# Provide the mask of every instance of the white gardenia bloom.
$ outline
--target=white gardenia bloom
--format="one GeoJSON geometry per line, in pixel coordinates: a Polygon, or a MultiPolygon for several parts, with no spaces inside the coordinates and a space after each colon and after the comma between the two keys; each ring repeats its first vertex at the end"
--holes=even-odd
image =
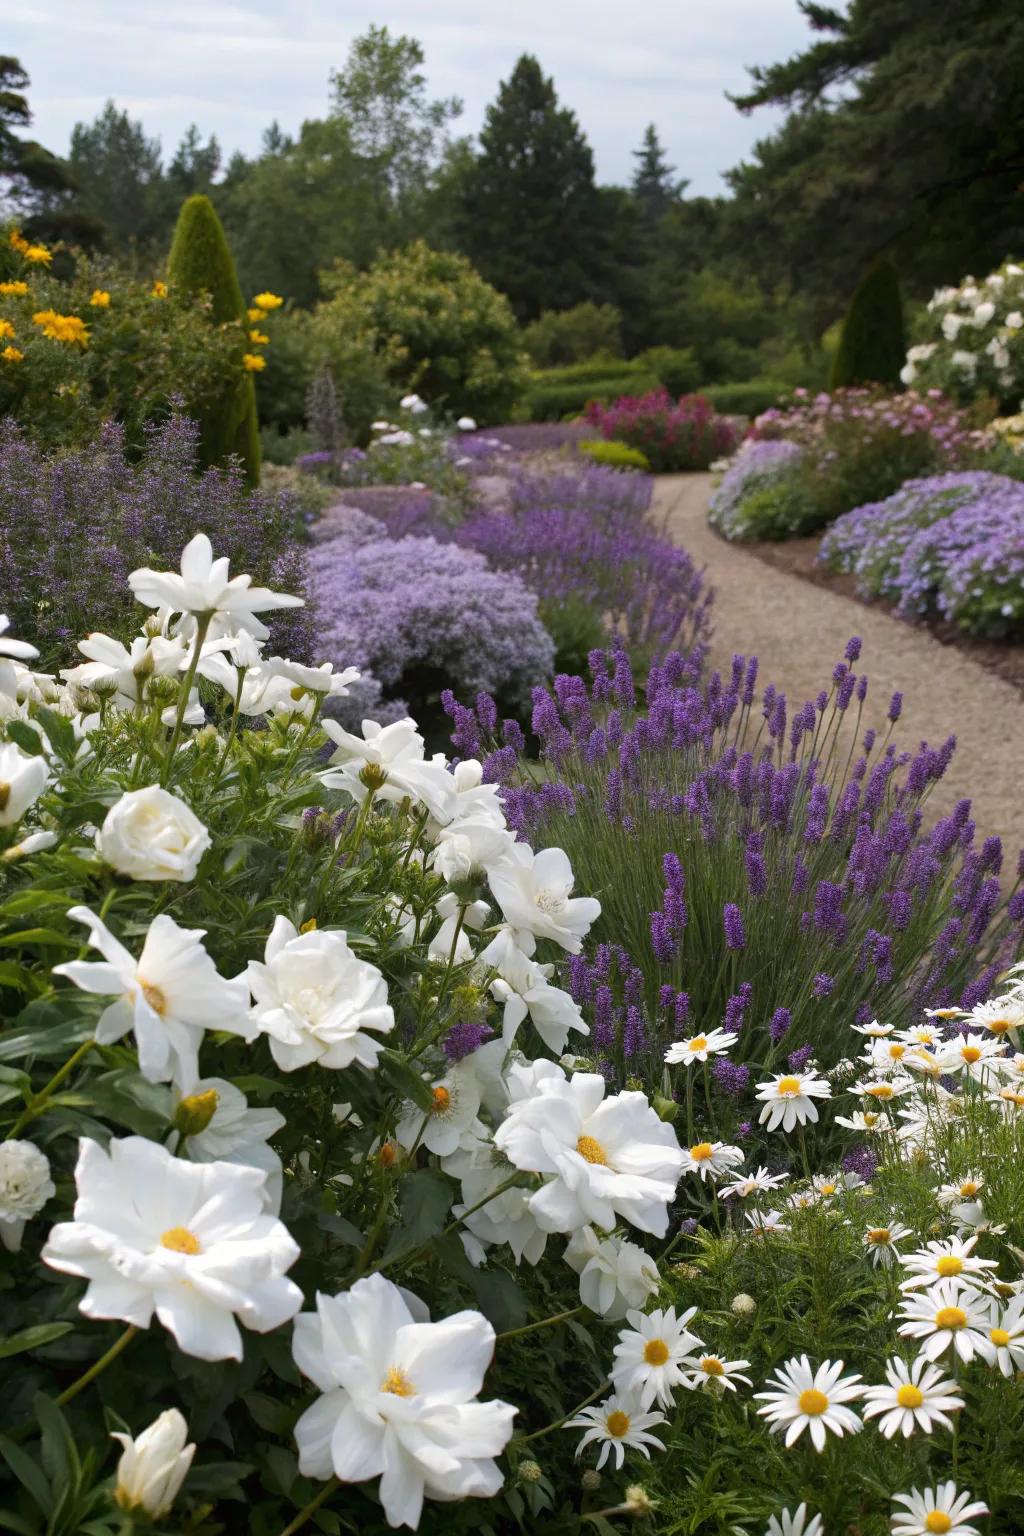
{"type": "Polygon", "coordinates": [[[424,757],[424,742],[413,720],[406,718],[384,726],[369,720],[362,721],[362,737],[346,731],[335,720],[322,721],[324,731],[336,745],[328,770],[320,776],[325,787],[345,790],[360,804],[369,792],[360,775],[365,770],[376,770],[383,782],[375,791],[375,798],[398,803],[406,799],[425,805],[437,822],[447,824],[455,813],[457,790],[440,754],[429,760],[424,757]]]}
{"type": "Polygon", "coordinates": [[[465,1134],[475,1122],[481,1103],[480,1088],[471,1066],[462,1061],[452,1067],[445,1077],[432,1088],[432,1107],[428,1112],[410,1101],[404,1106],[395,1131],[396,1139],[407,1150],[418,1144],[440,1157],[446,1157],[457,1151],[465,1134]]]}
{"type": "Polygon", "coordinates": [[[753,1173],[739,1177],[736,1181],[723,1187],[719,1192],[723,1198],[746,1198],[753,1194],[772,1191],[787,1181],[787,1175],[783,1174],[772,1175],[763,1166],[758,1168],[753,1173]]]}
{"type": "Polygon", "coordinates": [[[601,1444],[601,1449],[595,1466],[601,1471],[611,1454],[616,1472],[622,1469],[625,1449],[637,1450],[649,1461],[651,1446],[664,1451],[665,1445],[649,1430],[668,1422],[662,1413],[643,1411],[635,1394],[615,1393],[596,1406],[587,1407],[563,1425],[565,1429],[579,1428],[585,1431],[575,1452],[577,1459],[590,1444],[601,1444]]]}
{"type": "Polygon", "coordinates": [[[156,784],[126,793],[110,808],[96,837],[96,846],[103,860],[119,873],[137,880],[189,882],[194,878],[203,855],[212,844],[209,832],[183,800],[156,784]]]}
{"type": "Polygon", "coordinates": [[[768,1081],[757,1085],[756,1096],[764,1105],[759,1116],[759,1123],[766,1124],[769,1132],[780,1128],[785,1132],[792,1131],[795,1126],[818,1121],[818,1111],[813,1099],[827,1099],[831,1097],[831,1088],[827,1082],[812,1072],[788,1072],[776,1075],[768,1081]]]}
{"type": "Polygon", "coordinates": [[[552,985],[548,979],[553,970],[552,966],[536,964],[519,948],[510,932],[503,929],[479,955],[480,963],[496,968],[498,976],[491,986],[492,995],[504,1004],[502,1037],[507,1049],[512,1046],[520,1024],[528,1015],[546,1047],[556,1055],[566,1052],[570,1031],[587,1037],[590,1031],[577,1004],[569,993],[552,985]]]}
{"type": "Polygon", "coordinates": [[[333,1296],[317,1294],[317,1313],[303,1313],[294,1322],[293,1355],[299,1368],[323,1394],[294,1426],[302,1475],[358,1483],[380,1475],[379,1497],[390,1526],[418,1527],[424,1498],[493,1497],[502,1486],[503,1477],[495,1461],[511,1438],[515,1408],[498,1400],[477,1402],[494,1349],[494,1328],[479,1312],[466,1310],[437,1323],[419,1321],[402,1291],[378,1273],[357,1281],[348,1292],[333,1296]]]}
{"type": "Polygon", "coordinates": [[[606,1083],[600,1074],[578,1073],[567,1079],[561,1068],[537,1080],[534,1096],[511,1103],[505,1119],[495,1132],[494,1143],[515,1167],[547,1176],[544,1184],[530,1196],[530,1206],[540,1226],[549,1231],[571,1233],[587,1223],[612,1231],[620,1217],[652,1235],[664,1237],[668,1226],[668,1209],[681,1173],[683,1156],[671,1124],[661,1121],[643,1094],[629,1090],[606,1098],[606,1083]]]}
{"type": "Polygon", "coordinates": [[[626,1315],[631,1328],[621,1331],[613,1351],[615,1362],[609,1374],[618,1392],[637,1393],[642,1408],[647,1409],[656,1401],[663,1407],[672,1407],[674,1389],[686,1385],[683,1365],[694,1350],[703,1348],[703,1342],[685,1327],[696,1316],[697,1307],[691,1307],[677,1317],[675,1309],[671,1307],[646,1314],[631,1309],[626,1315]]]}
{"type": "Polygon", "coordinates": [[[970,1033],[965,1036],[958,1036],[944,1043],[938,1053],[939,1065],[944,1073],[955,1074],[963,1073],[978,1081],[988,1080],[998,1074],[1003,1056],[1003,1045],[1000,1037],[970,1033]]]}
{"type": "Polygon", "coordinates": [[[37,658],[39,654],[38,650],[29,643],[17,640],[6,634],[10,627],[10,622],[6,614],[0,614],[0,656],[12,657],[22,661],[37,658]]]}
{"type": "Polygon", "coordinates": [[[990,1361],[994,1350],[989,1339],[988,1301],[974,1289],[951,1280],[942,1280],[923,1293],[907,1295],[901,1303],[899,1333],[902,1337],[921,1340],[921,1355],[936,1362],[951,1346],[963,1362],[970,1363],[977,1355],[990,1361]]]}
{"type": "Polygon", "coordinates": [[[901,1257],[901,1264],[910,1277],[901,1282],[901,1290],[906,1291],[933,1284],[939,1280],[957,1280],[963,1285],[976,1288],[985,1288],[989,1277],[987,1272],[998,1268],[997,1261],[975,1257],[973,1250],[977,1242],[977,1235],[963,1240],[953,1238],[942,1241],[929,1241],[923,1249],[901,1257]]]}
{"type": "Polygon", "coordinates": [[[0,743],[0,827],[14,826],[43,792],[49,779],[49,770],[44,756],[28,756],[14,742],[0,743]]]}
{"type": "Polygon", "coordinates": [[[846,1433],[855,1433],[863,1427],[858,1415],[845,1404],[864,1395],[860,1375],[843,1377],[844,1361],[825,1362],[814,1372],[806,1355],[790,1360],[777,1371],[771,1388],[754,1396],[766,1405],[758,1410],[774,1430],[786,1429],[785,1444],[788,1449],[807,1429],[816,1451],[823,1451],[829,1431],[841,1437],[846,1433]]]}
{"type": "Polygon", "coordinates": [[[279,915],[267,940],[263,962],[250,961],[243,980],[255,999],[250,1018],[254,1031],[266,1034],[275,1063],[285,1072],[313,1063],[335,1071],[356,1063],[373,1070],[383,1043],[372,1036],[389,1033],[394,1027],[394,1013],[387,1000],[387,983],[378,968],[354,955],[343,931],[313,929],[301,934],[285,916],[279,915]]]}
{"type": "Polygon", "coordinates": [[[487,868],[501,863],[508,855],[513,843],[513,836],[506,828],[487,816],[476,818],[459,818],[439,831],[432,859],[432,867],[449,884],[481,877],[487,868]]]}
{"type": "Polygon", "coordinates": [[[865,1231],[863,1241],[871,1256],[872,1262],[876,1267],[880,1264],[885,1267],[889,1267],[897,1261],[902,1259],[897,1246],[900,1241],[913,1235],[910,1228],[898,1222],[893,1222],[886,1226],[868,1227],[865,1231]]]}
{"type": "Polygon", "coordinates": [[[807,1503],[801,1502],[793,1513],[786,1509],[781,1510],[777,1516],[772,1516],[763,1536],[824,1536],[824,1531],[821,1514],[816,1514],[807,1522],[807,1503]]]}
{"type": "Polygon", "coordinates": [[[91,946],[102,952],[103,962],[72,961],[53,967],[54,974],[66,977],[84,991],[116,999],[102,1013],[94,1030],[97,1044],[113,1044],[130,1031],[134,1032],[140,1071],[151,1082],[175,1081],[183,1091],[190,1092],[198,1077],[198,1052],[205,1029],[225,1030],[251,1041],[258,1031],[248,1016],[248,990],[244,978],[223,979],[201,942],[206,930],[182,928],[165,914],[159,914],[150,925],[137,961],[91,910],[79,905],[68,910],[68,917],[89,926],[91,946]]]}
{"type": "Polygon", "coordinates": [[[582,1302],[593,1312],[609,1321],[617,1321],[625,1317],[630,1309],[640,1308],[659,1289],[660,1279],[655,1262],[641,1247],[627,1240],[611,1237],[601,1238],[589,1225],[575,1234],[565,1249],[564,1259],[580,1277],[580,1294],[582,1302]]]}
{"type": "Polygon", "coordinates": [[[904,1510],[897,1511],[892,1515],[891,1526],[892,1536],[932,1536],[939,1531],[946,1536],[978,1536],[977,1528],[968,1522],[975,1517],[988,1515],[989,1511],[985,1503],[971,1500],[970,1492],[958,1493],[955,1483],[951,1480],[938,1484],[934,1489],[919,1490],[915,1487],[909,1494],[895,1494],[892,1502],[905,1506],[904,1510]]]}
{"type": "Polygon", "coordinates": [[[268,1332],[292,1318],[302,1304],[301,1290],[285,1276],[300,1252],[284,1225],[265,1211],[263,1193],[266,1176],[261,1170],[226,1163],[196,1164],[177,1158],[157,1143],[135,1136],[110,1142],[108,1150],[83,1137],[76,1169],[77,1196],[73,1220],[54,1226],[41,1256],[52,1268],[90,1281],[78,1309],[89,1319],[118,1319],[146,1329],[155,1314],[184,1352],[204,1360],[242,1359],[243,1346],[236,1320],[257,1332],[268,1332]]]}
{"type": "Polygon", "coordinates": [[[514,843],[510,849],[508,862],[488,870],[488,878],[492,892],[523,951],[532,956],[536,938],[549,938],[573,955],[580,952],[583,939],[602,911],[600,904],[594,897],[573,898],[574,875],[567,855],[561,848],[547,848],[536,854],[525,843],[514,843]]]}
{"type": "Polygon", "coordinates": [[[180,1411],[172,1408],[161,1413],[147,1429],[134,1438],[125,1433],[113,1432],[112,1437],[122,1445],[122,1453],[118,1461],[114,1497],[119,1507],[126,1512],[137,1511],[156,1522],[168,1514],[189,1470],[196,1448],[196,1444],[187,1444],[188,1426],[180,1411]]]}
{"type": "Polygon", "coordinates": [[[16,1252],[20,1249],[25,1226],[43,1207],[55,1192],[48,1158],[31,1141],[18,1139],[0,1141],[0,1243],[7,1251],[16,1252]]]}
{"type": "Polygon", "coordinates": [[[744,1158],[743,1149],[718,1142],[701,1142],[683,1150],[683,1173],[696,1173],[701,1181],[708,1180],[713,1182],[741,1164],[744,1158]]]}
{"type": "MultiPolygon", "coordinates": [[[[231,1082],[215,1077],[200,1080],[194,1086],[185,1103],[214,1101],[212,1113],[204,1129],[185,1138],[183,1155],[192,1161],[200,1163],[227,1162],[262,1169],[267,1175],[264,1197],[268,1208],[275,1215],[280,1213],[283,1179],[281,1159],[269,1144],[269,1139],[286,1125],[286,1117],[274,1108],[251,1108],[244,1093],[231,1082]]],[[[174,1106],[176,1111],[182,1102],[180,1093],[174,1093],[174,1106]]]]}
{"type": "Polygon", "coordinates": [[[173,613],[188,613],[194,615],[229,615],[239,625],[253,629],[246,621],[257,613],[288,607],[303,606],[304,599],[251,585],[252,578],[245,574],[230,578],[228,558],[214,558],[209,538],[200,532],[187,544],[181,556],[180,572],[159,572],[142,567],[129,575],[128,582],[137,600],[145,606],[156,609],[167,608],[173,613]]]}
{"type": "Polygon", "coordinates": [[[737,1034],[720,1028],[715,1028],[705,1034],[699,1034],[671,1044],[665,1053],[664,1059],[666,1063],[672,1065],[682,1063],[707,1062],[710,1057],[726,1053],[739,1038],[737,1034]]]}
{"type": "Polygon", "coordinates": [[[865,1387],[863,1395],[868,1406],[863,1410],[865,1419],[880,1416],[879,1429],[885,1438],[891,1439],[899,1432],[906,1438],[919,1429],[930,1435],[935,1424],[952,1431],[953,1423],[948,1414],[964,1408],[964,1400],[957,1395],[957,1385],[953,1380],[945,1379],[941,1370],[919,1355],[912,1363],[895,1356],[886,1363],[886,1384],[865,1387]]]}
{"type": "Polygon", "coordinates": [[[79,641],[78,649],[88,660],[73,667],[61,669],[60,676],[70,684],[93,688],[111,684],[114,689],[112,701],[120,709],[133,709],[142,701],[146,685],[152,676],[175,677],[187,666],[189,647],[183,638],[143,634],[134,638],[129,648],[113,637],[97,632],[79,641]]]}

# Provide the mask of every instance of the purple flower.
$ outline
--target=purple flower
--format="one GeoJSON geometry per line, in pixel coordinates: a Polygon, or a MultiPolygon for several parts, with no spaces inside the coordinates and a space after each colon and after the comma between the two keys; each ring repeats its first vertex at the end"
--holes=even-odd
{"type": "Polygon", "coordinates": [[[772,1042],[777,1044],[784,1036],[790,1028],[792,1020],[791,1010],[781,1007],[775,1010],[769,1025],[769,1033],[772,1042]]]}
{"type": "Polygon", "coordinates": [[[742,1064],[735,1063],[724,1057],[720,1057],[714,1060],[712,1067],[712,1074],[717,1084],[728,1097],[738,1099],[744,1095],[750,1080],[750,1068],[742,1064]]]}
{"type": "Polygon", "coordinates": [[[726,1031],[737,1033],[741,1031],[745,1015],[752,999],[753,987],[750,982],[744,982],[737,993],[729,998],[725,1007],[723,1019],[723,1026],[726,1031]]]}
{"type": "Polygon", "coordinates": [[[814,1053],[812,1044],[807,1044],[790,1053],[787,1058],[787,1064],[792,1072],[802,1072],[814,1053]]]}
{"type": "Polygon", "coordinates": [[[741,951],[745,946],[746,941],[742,914],[739,907],[733,903],[726,903],[723,912],[723,925],[727,947],[733,951],[741,951]]]}
{"type": "Polygon", "coordinates": [[[820,1000],[832,994],[836,982],[833,977],[826,973],[819,973],[814,976],[813,988],[814,996],[820,1000]]]}
{"type": "Polygon", "coordinates": [[[450,1028],[442,1042],[442,1049],[447,1059],[454,1063],[462,1060],[474,1052],[494,1034],[489,1024],[467,1021],[461,1021],[450,1028]]]}

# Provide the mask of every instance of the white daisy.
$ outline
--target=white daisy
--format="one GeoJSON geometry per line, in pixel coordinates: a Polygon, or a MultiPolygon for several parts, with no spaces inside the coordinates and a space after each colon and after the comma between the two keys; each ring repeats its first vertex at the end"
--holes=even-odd
{"type": "Polygon", "coordinates": [[[772,1079],[757,1086],[756,1097],[764,1106],[759,1117],[759,1124],[766,1124],[769,1132],[780,1128],[785,1132],[792,1131],[795,1126],[818,1121],[818,1111],[813,1099],[827,1099],[831,1097],[831,1088],[827,1082],[812,1072],[792,1072],[775,1075],[772,1079]]]}
{"type": "Polygon", "coordinates": [[[936,1009],[924,1009],[926,1017],[943,1021],[949,1021],[963,1017],[963,1011],[957,1007],[945,1007],[936,1009]]]}
{"type": "Polygon", "coordinates": [[[860,1375],[842,1377],[844,1362],[827,1360],[814,1372],[806,1356],[790,1360],[776,1372],[772,1389],[754,1395],[766,1405],[758,1410],[774,1430],[786,1429],[785,1444],[787,1448],[793,1445],[806,1428],[818,1453],[824,1449],[828,1430],[840,1437],[847,1433],[857,1433],[863,1426],[856,1413],[845,1405],[863,1394],[860,1375]]]}
{"type": "Polygon", "coordinates": [[[864,1025],[851,1025],[855,1031],[871,1039],[879,1039],[890,1035],[896,1027],[892,1024],[884,1024],[875,1019],[864,1025]]]}
{"type": "Polygon", "coordinates": [[[861,1060],[876,1070],[882,1072],[892,1072],[902,1069],[905,1058],[913,1048],[904,1041],[896,1039],[882,1039],[873,1041],[870,1046],[863,1054],[861,1060]]]}
{"type": "Polygon", "coordinates": [[[1001,1038],[970,1033],[944,1043],[939,1052],[939,1061],[944,1072],[955,1075],[963,1073],[977,1081],[985,1081],[999,1072],[999,1062],[1003,1056],[1003,1044],[1001,1038]]]}
{"type": "Polygon", "coordinates": [[[911,1091],[914,1085],[909,1077],[903,1076],[890,1079],[866,1079],[854,1084],[849,1092],[870,1098],[877,1103],[887,1103],[911,1091]]]}
{"type": "Polygon", "coordinates": [[[751,1380],[740,1372],[751,1364],[747,1359],[728,1360],[715,1353],[687,1356],[684,1362],[693,1368],[691,1374],[684,1380],[687,1386],[694,1389],[703,1386],[732,1391],[736,1390],[735,1382],[741,1382],[748,1386],[752,1385],[751,1380]]]}
{"type": "Polygon", "coordinates": [[[932,1489],[921,1491],[914,1487],[909,1494],[893,1495],[893,1503],[905,1505],[905,1510],[893,1514],[891,1524],[893,1536],[959,1536],[978,1536],[977,1528],[967,1522],[973,1517],[988,1515],[987,1506],[978,1501],[971,1502],[971,1493],[958,1493],[954,1482],[950,1480],[932,1489]]]}
{"type": "Polygon", "coordinates": [[[927,1360],[936,1361],[951,1347],[962,1360],[968,1363],[977,1355],[985,1359],[991,1356],[991,1343],[988,1336],[990,1326],[987,1300],[976,1291],[951,1280],[942,1280],[923,1294],[911,1294],[904,1298],[900,1312],[902,1319],[898,1330],[901,1337],[922,1340],[921,1353],[927,1360]]]}
{"type": "Polygon", "coordinates": [[[941,1029],[934,1025],[917,1025],[898,1032],[897,1038],[910,1045],[922,1046],[928,1049],[934,1049],[943,1041],[943,1035],[941,1029]]]}
{"type": "Polygon", "coordinates": [[[835,1115],[835,1123],[849,1129],[866,1134],[878,1134],[891,1128],[892,1123],[888,1116],[881,1111],[868,1110],[864,1111],[856,1111],[847,1117],[835,1115]]]}
{"type": "Polygon", "coordinates": [[[1011,1377],[1017,1372],[1024,1372],[1024,1299],[1018,1294],[1005,1309],[1000,1309],[997,1303],[993,1302],[989,1338],[993,1353],[991,1363],[996,1365],[1005,1377],[1011,1377]]]}
{"type": "Polygon", "coordinates": [[[968,1015],[969,1021],[976,1027],[986,1030],[999,1039],[1010,1039],[1016,1046],[1024,1023],[1024,997],[1007,996],[979,1004],[968,1015]]]}
{"type": "Polygon", "coordinates": [[[610,1376],[618,1392],[637,1392],[642,1409],[647,1410],[656,1399],[664,1407],[672,1407],[674,1389],[686,1383],[681,1365],[694,1350],[703,1347],[703,1342],[688,1331],[686,1326],[696,1314],[696,1307],[689,1308],[677,1318],[674,1307],[656,1310],[646,1315],[634,1309],[626,1313],[630,1328],[621,1331],[614,1352],[615,1361],[610,1376]]]}
{"type": "Polygon", "coordinates": [[[778,1516],[772,1516],[763,1536],[824,1536],[824,1531],[821,1514],[815,1514],[807,1523],[807,1506],[802,1501],[793,1514],[785,1509],[780,1511],[778,1516]]]}
{"type": "Polygon", "coordinates": [[[939,1368],[919,1356],[909,1363],[899,1358],[892,1358],[886,1364],[886,1384],[867,1386],[863,1394],[867,1405],[864,1410],[865,1419],[881,1415],[878,1427],[885,1438],[890,1439],[899,1432],[907,1439],[917,1428],[931,1434],[933,1423],[951,1431],[953,1424],[948,1414],[964,1408],[964,1401],[957,1395],[957,1384],[952,1380],[944,1378],[939,1368]]]}
{"type": "Polygon", "coordinates": [[[665,1062],[671,1065],[680,1063],[705,1062],[712,1056],[725,1053],[739,1039],[738,1034],[716,1028],[704,1034],[696,1035],[670,1045],[664,1056],[665,1062]]]}
{"type": "Polygon", "coordinates": [[[819,1199],[829,1199],[842,1192],[862,1188],[865,1183],[859,1174],[852,1172],[841,1172],[815,1175],[813,1179],[813,1189],[819,1199]]]}
{"type": "Polygon", "coordinates": [[[900,1223],[894,1222],[887,1226],[869,1227],[865,1230],[863,1241],[870,1253],[873,1265],[891,1266],[900,1256],[896,1245],[903,1239],[912,1235],[911,1229],[900,1223]]]}
{"type": "Polygon", "coordinates": [[[771,1191],[785,1183],[787,1176],[783,1174],[771,1175],[765,1167],[759,1167],[755,1172],[741,1177],[731,1184],[724,1186],[720,1192],[723,1198],[746,1198],[753,1194],[771,1191]]]}
{"type": "Polygon", "coordinates": [[[900,1258],[910,1277],[901,1281],[901,1290],[905,1291],[934,1284],[936,1280],[956,1279],[964,1285],[974,1288],[983,1288],[988,1278],[986,1271],[997,1268],[996,1261],[976,1257],[972,1252],[978,1237],[973,1236],[963,1240],[954,1237],[943,1241],[930,1241],[921,1249],[900,1258]]]}
{"type": "Polygon", "coordinates": [[[784,1222],[782,1213],[777,1211],[758,1212],[758,1211],[745,1213],[745,1219],[755,1234],[764,1235],[771,1233],[788,1231],[788,1225],[784,1222]]]}
{"type": "Polygon", "coordinates": [[[564,1425],[565,1429],[580,1428],[586,1430],[575,1452],[578,1458],[590,1444],[601,1443],[601,1449],[596,1465],[598,1470],[603,1468],[610,1455],[614,1457],[615,1471],[622,1469],[625,1448],[636,1450],[650,1460],[649,1446],[664,1450],[664,1443],[648,1431],[654,1427],[668,1422],[661,1413],[643,1411],[634,1395],[614,1394],[598,1405],[586,1408],[564,1425]]]}
{"type": "Polygon", "coordinates": [[[743,1162],[744,1154],[740,1148],[717,1142],[701,1142],[683,1150],[683,1173],[696,1173],[702,1181],[706,1179],[713,1181],[727,1173],[743,1162]]]}
{"type": "Polygon", "coordinates": [[[959,1201],[974,1200],[985,1185],[981,1177],[973,1174],[967,1174],[959,1181],[940,1185],[937,1196],[940,1205],[949,1206],[959,1201]]]}

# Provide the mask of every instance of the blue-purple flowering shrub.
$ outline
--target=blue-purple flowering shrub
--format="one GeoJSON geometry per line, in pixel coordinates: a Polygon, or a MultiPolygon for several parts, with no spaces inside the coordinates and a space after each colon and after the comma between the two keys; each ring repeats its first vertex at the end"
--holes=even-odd
{"type": "Polygon", "coordinates": [[[798,444],[786,439],[746,439],[730,462],[710,501],[709,522],[729,541],[769,538],[786,538],[802,529],[807,520],[808,489],[801,473],[804,451],[798,444]]]}
{"type": "Polygon", "coordinates": [[[977,471],[908,481],[893,497],[856,508],[838,520],[822,542],[820,558],[835,570],[855,575],[860,595],[894,602],[901,616],[909,618],[940,616],[979,636],[1024,641],[1024,484],[1004,476],[977,471]]]}
{"type": "Polygon", "coordinates": [[[502,784],[508,821],[535,845],[564,845],[581,884],[603,902],[593,948],[569,964],[570,985],[589,1022],[597,1064],[611,1082],[661,1083],[663,1051],[673,1038],[722,1026],[740,1036],[728,1059],[710,1069],[720,1126],[753,1117],[748,1085],[813,1055],[827,1069],[849,1052],[849,1025],[881,1018],[898,1025],[919,1022],[921,1007],[977,1002],[1021,946],[1024,928],[1023,864],[1007,897],[998,880],[1004,854],[996,837],[976,848],[968,800],[929,830],[923,824],[923,803],[953,756],[954,741],[903,753],[890,738],[903,704],[899,693],[891,700],[885,734],[860,729],[868,679],[854,671],[861,644],[855,638],[820,696],[794,711],[771,684],[757,696],[757,658],[734,657],[731,675],[700,683],[694,663],[676,655],[651,668],[641,703],[625,651],[594,653],[591,678],[558,676],[552,690],[535,689],[532,727],[544,751],[539,774],[522,758],[520,732],[495,730],[493,703],[472,712],[448,700],[460,754],[486,753],[486,775],[502,784]]]}

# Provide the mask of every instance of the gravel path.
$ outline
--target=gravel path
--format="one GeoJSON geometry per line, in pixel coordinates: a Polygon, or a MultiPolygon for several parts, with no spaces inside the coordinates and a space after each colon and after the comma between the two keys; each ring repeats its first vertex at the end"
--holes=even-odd
{"type": "Polygon", "coordinates": [[[909,748],[924,740],[936,747],[952,733],[959,743],[949,770],[928,801],[931,813],[944,815],[960,797],[971,797],[980,833],[1001,835],[1011,858],[1024,843],[1024,700],[1013,687],[952,647],[942,645],[927,632],[769,566],[739,546],[726,544],[707,526],[706,511],[713,480],[710,474],[662,476],[656,480],[654,506],[672,537],[705,566],[716,591],[712,664],[727,668],[734,651],[760,656],[762,684],[772,681],[786,694],[792,708],[830,684],[831,669],[851,635],[861,635],[865,645],[859,666],[871,679],[863,723],[877,726],[883,723],[892,691],[903,690],[905,703],[896,738],[909,748]]]}

